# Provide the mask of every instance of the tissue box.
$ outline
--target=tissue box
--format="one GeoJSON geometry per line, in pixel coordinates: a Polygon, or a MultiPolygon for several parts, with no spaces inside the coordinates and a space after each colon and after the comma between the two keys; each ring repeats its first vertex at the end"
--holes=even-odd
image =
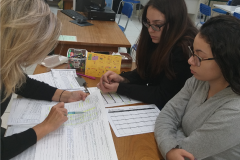
{"type": "Polygon", "coordinates": [[[85,69],[86,59],[88,51],[85,49],[79,49],[69,48],[67,52],[68,62],[70,66],[71,69],[76,69],[76,70],[81,72],[85,72],[85,69]]]}
{"type": "MultiPolygon", "coordinates": [[[[122,58],[121,64],[121,68],[132,68],[132,57],[129,55],[131,54],[119,52],[121,54],[122,58]]],[[[110,52],[111,56],[113,53],[114,52],[110,52]]]]}

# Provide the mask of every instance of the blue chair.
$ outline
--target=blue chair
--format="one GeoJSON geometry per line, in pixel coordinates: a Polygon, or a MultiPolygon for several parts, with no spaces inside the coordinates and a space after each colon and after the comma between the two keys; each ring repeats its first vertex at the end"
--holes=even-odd
{"type": "Polygon", "coordinates": [[[209,17],[207,18],[211,17],[211,7],[209,7],[209,6],[202,3],[200,5],[200,15],[201,13],[200,17],[200,21],[199,22],[196,26],[198,26],[199,23],[202,24],[206,23],[204,21],[202,22],[201,20],[202,14],[206,16],[204,17],[209,17]]]}
{"type": "MultiPolygon", "coordinates": [[[[139,11],[138,15],[139,15],[141,7],[141,5],[140,1],[132,0],[122,0],[119,4],[119,5],[117,13],[118,13],[120,6],[123,2],[132,3],[132,5],[136,5],[139,4],[139,9],[138,7],[139,11]]],[[[137,10],[137,9],[135,6],[136,10],[137,10]]]]}
{"type": "Polygon", "coordinates": [[[240,14],[236,12],[234,12],[233,15],[235,17],[239,19],[240,19],[240,14]]]}
{"type": "Polygon", "coordinates": [[[118,25],[123,32],[125,32],[126,29],[128,24],[129,20],[131,17],[133,10],[133,5],[130,3],[124,3],[124,5],[122,9],[122,11],[119,18],[118,25]],[[124,27],[120,25],[119,25],[122,14],[127,16],[128,18],[127,22],[125,26],[126,27],[124,27]]]}
{"type": "MultiPolygon", "coordinates": [[[[213,9],[212,10],[212,11],[222,14],[227,14],[229,13],[219,8],[215,8],[213,9]]],[[[227,5],[231,5],[232,0],[229,0],[227,3],[227,5]]]]}
{"type": "Polygon", "coordinates": [[[133,58],[133,51],[135,51],[136,52],[137,48],[137,44],[134,44],[131,48],[130,55],[131,55],[133,60],[135,61],[136,59],[136,53],[135,55],[133,58]]]}

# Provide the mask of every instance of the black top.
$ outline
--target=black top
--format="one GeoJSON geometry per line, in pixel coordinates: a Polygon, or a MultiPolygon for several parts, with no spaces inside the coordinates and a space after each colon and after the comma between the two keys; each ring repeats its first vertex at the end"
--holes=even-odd
{"type": "Polygon", "coordinates": [[[132,71],[119,74],[123,77],[129,80],[131,82],[129,83],[120,83],[118,88],[117,93],[128,96],[129,97],[136,100],[139,100],[145,103],[154,104],[161,110],[164,106],[174,95],[180,91],[180,90],[184,85],[186,80],[192,76],[191,72],[190,71],[190,65],[188,64],[186,56],[183,53],[183,51],[181,47],[174,47],[171,53],[170,64],[176,76],[173,80],[171,80],[165,76],[164,70],[158,75],[154,78],[151,79],[149,78],[145,80],[141,78],[136,69],[132,71]]]}
{"type": "MultiPolygon", "coordinates": [[[[35,131],[31,128],[21,133],[15,134],[11,136],[5,137],[1,137],[1,160],[6,160],[12,158],[25,150],[36,143],[37,141],[37,137],[35,131]]],[[[51,101],[54,94],[56,90],[56,88],[52,87],[47,84],[32,79],[28,77],[27,76],[26,84],[25,82],[17,92],[16,90],[16,94],[18,94],[24,97],[29,98],[41,100],[46,100],[51,101]]],[[[1,116],[3,115],[6,109],[11,98],[11,96],[10,96],[2,103],[1,104],[1,116]]],[[[1,103],[3,99],[3,95],[5,88],[4,85],[1,91],[1,103]]],[[[1,119],[1,123],[2,125],[2,121],[1,119]]]]}

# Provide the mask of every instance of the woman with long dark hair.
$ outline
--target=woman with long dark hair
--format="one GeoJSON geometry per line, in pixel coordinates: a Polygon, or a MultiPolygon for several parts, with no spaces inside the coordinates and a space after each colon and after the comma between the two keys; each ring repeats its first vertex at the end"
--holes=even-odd
{"type": "Polygon", "coordinates": [[[178,94],[171,99],[164,107],[157,119],[155,125],[155,137],[162,155],[168,160],[183,160],[185,156],[192,160],[195,158],[200,160],[235,160],[240,159],[240,83],[240,20],[232,16],[223,15],[211,18],[201,27],[200,32],[196,37],[193,44],[193,48],[189,47],[190,51],[190,57],[188,61],[191,66],[190,69],[194,76],[186,81],[185,85],[178,94]]]}
{"type": "Polygon", "coordinates": [[[161,109],[165,104],[169,100],[182,88],[185,82],[191,75],[187,61],[188,57],[188,46],[192,46],[193,40],[197,33],[197,29],[193,25],[188,16],[186,5],[184,0],[150,0],[145,6],[142,17],[142,24],[143,24],[139,39],[137,44],[138,44],[136,55],[136,61],[137,69],[118,75],[113,72],[109,71],[101,77],[98,87],[100,89],[104,92],[115,92],[143,102],[155,104],[161,109]]]}

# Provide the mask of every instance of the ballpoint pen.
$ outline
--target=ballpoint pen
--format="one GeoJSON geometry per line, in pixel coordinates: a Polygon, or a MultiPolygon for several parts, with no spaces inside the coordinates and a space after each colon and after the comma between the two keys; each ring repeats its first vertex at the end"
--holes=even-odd
{"type": "Polygon", "coordinates": [[[96,78],[95,77],[89,76],[83,74],[77,73],[78,75],[82,76],[95,80],[96,78]]]}
{"type": "Polygon", "coordinates": [[[68,114],[82,114],[86,112],[84,112],[68,112],[68,114]]]}

